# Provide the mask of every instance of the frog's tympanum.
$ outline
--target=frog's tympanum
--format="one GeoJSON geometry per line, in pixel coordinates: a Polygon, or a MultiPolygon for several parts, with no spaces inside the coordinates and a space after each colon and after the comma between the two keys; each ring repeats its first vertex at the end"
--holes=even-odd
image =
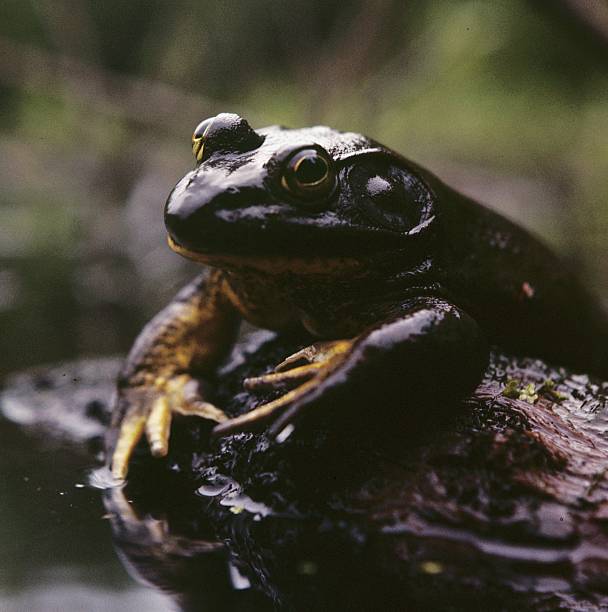
{"type": "Polygon", "coordinates": [[[381,406],[398,404],[404,412],[423,401],[435,410],[473,391],[487,363],[488,344],[602,374],[608,374],[608,325],[604,316],[558,259],[526,231],[446,186],[437,177],[387,148],[359,134],[341,132],[322,126],[294,130],[276,126],[254,130],[238,115],[222,114],[202,122],[192,135],[196,167],[177,183],[166,203],[165,219],[170,247],[179,254],[208,266],[208,270],[185,288],[145,328],[134,345],[120,376],[109,445],[112,471],[117,478],[125,477],[131,452],[145,431],[153,455],[166,456],[172,414],[196,415],[216,422],[212,436],[266,427],[270,438],[278,436],[297,420],[339,407],[341,418],[351,422],[372,411],[391,428],[381,406]],[[207,401],[201,380],[212,376],[233,345],[241,319],[271,330],[306,330],[313,343],[281,361],[271,373],[243,381],[248,390],[275,389],[277,398],[233,419],[207,401]]]}

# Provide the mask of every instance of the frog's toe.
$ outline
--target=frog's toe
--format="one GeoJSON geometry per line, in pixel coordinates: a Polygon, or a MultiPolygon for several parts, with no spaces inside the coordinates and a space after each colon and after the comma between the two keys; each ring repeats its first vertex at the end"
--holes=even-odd
{"type": "Polygon", "coordinates": [[[145,424],[145,431],[152,455],[156,457],[166,456],[168,452],[170,428],[171,422],[171,408],[168,400],[166,396],[162,395],[153,402],[152,408],[145,424]]]}
{"type": "Polygon", "coordinates": [[[215,426],[212,431],[212,436],[219,437],[243,431],[249,431],[261,428],[274,419],[285,409],[314,389],[317,384],[316,378],[313,378],[278,398],[270,402],[263,404],[248,412],[237,417],[228,420],[215,426]]]}
{"type": "Polygon", "coordinates": [[[114,478],[122,480],[126,478],[129,462],[135,448],[145,432],[152,456],[161,457],[167,455],[171,420],[171,409],[166,396],[162,395],[153,400],[149,407],[141,394],[130,394],[127,407],[119,427],[113,451],[111,455],[111,471],[114,478]]]}
{"type": "Polygon", "coordinates": [[[133,451],[143,434],[146,423],[146,416],[139,411],[137,407],[132,407],[126,413],[120,425],[115,444],[111,457],[111,471],[114,478],[122,480],[126,477],[128,469],[128,464],[133,451]]]}
{"type": "Polygon", "coordinates": [[[227,418],[223,411],[212,404],[203,400],[200,394],[199,383],[188,376],[182,375],[171,379],[167,382],[165,387],[167,397],[170,397],[171,411],[187,416],[195,416],[214,421],[219,423],[225,421],[227,418]]]}
{"type": "Polygon", "coordinates": [[[276,372],[256,377],[246,378],[243,382],[244,388],[251,392],[264,391],[279,388],[292,388],[314,377],[317,373],[323,367],[323,363],[309,363],[309,364],[293,368],[289,370],[276,372]]]}
{"type": "Polygon", "coordinates": [[[318,342],[304,348],[289,356],[274,368],[274,372],[281,372],[292,368],[299,363],[321,363],[326,362],[336,356],[347,352],[352,347],[352,341],[348,340],[337,340],[331,341],[318,342]]]}
{"type": "Polygon", "coordinates": [[[188,401],[190,402],[181,404],[173,409],[174,412],[186,416],[196,416],[221,423],[227,420],[228,418],[224,412],[209,402],[201,401],[188,401]]]}

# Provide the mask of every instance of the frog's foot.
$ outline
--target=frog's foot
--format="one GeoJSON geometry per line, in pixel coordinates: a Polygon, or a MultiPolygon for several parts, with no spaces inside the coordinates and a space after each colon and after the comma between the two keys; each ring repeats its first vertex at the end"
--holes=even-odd
{"type": "Polygon", "coordinates": [[[176,413],[188,416],[197,416],[220,423],[226,420],[226,415],[216,407],[200,398],[197,381],[186,375],[181,375],[166,379],[157,379],[153,385],[148,387],[134,386],[121,390],[118,400],[118,408],[115,412],[116,416],[111,428],[117,430],[116,439],[111,451],[111,472],[116,479],[125,479],[128,469],[128,463],[135,447],[145,432],[153,456],[160,457],[167,455],[172,414],[176,413]]]}
{"type": "Polygon", "coordinates": [[[259,391],[272,389],[289,390],[277,399],[259,406],[247,413],[225,421],[214,427],[212,434],[216,437],[247,430],[259,429],[274,419],[288,407],[304,398],[310,393],[326,378],[338,368],[353,345],[353,340],[338,340],[336,341],[315,343],[293,354],[276,366],[273,373],[245,379],[244,384],[245,388],[252,391],[259,391]]]}

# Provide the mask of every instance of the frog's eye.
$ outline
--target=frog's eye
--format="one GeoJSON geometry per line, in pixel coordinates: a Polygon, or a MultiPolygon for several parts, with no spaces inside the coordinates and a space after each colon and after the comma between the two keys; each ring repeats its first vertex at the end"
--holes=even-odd
{"type": "Polygon", "coordinates": [[[326,199],[331,196],[336,187],[336,175],[332,161],[327,153],[319,149],[311,148],[304,148],[293,153],[286,161],[281,181],[282,186],[296,199],[306,202],[318,202],[326,199]]]}
{"type": "Polygon", "coordinates": [[[192,135],[192,149],[195,157],[198,162],[202,161],[204,149],[204,145],[205,137],[215,117],[212,117],[204,120],[197,126],[192,135]]]}

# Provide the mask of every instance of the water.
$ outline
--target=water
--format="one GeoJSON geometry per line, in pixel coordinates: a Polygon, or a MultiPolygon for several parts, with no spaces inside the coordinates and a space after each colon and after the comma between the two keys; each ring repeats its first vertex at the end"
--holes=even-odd
{"type": "Polygon", "coordinates": [[[33,437],[7,421],[0,421],[0,438],[3,446],[0,457],[0,609],[4,612],[63,612],[67,610],[95,612],[110,612],[128,609],[159,612],[173,609],[167,596],[138,584],[125,570],[115,552],[112,542],[109,522],[104,517],[105,512],[99,491],[83,485],[87,480],[87,473],[91,466],[91,456],[80,455],[67,445],[33,437]]]}
{"type": "MultiPolygon", "coordinates": [[[[260,611],[269,609],[265,598],[251,590],[251,583],[226,556],[223,544],[205,527],[205,520],[195,508],[193,521],[203,521],[193,534],[180,531],[181,518],[188,515],[191,500],[220,495],[219,503],[233,514],[253,512],[258,520],[271,510],[247,496],[234,480],[214,478],[207,489],[187,490],[185,507],[153,477],[134,491],[119,485],[102,464],[103,437],[108,423],[108,410],[120,359],[93,359],[30,370],[8,378],[0,397],[0,474],[0,611],[5,612],[43,612],[73,610],[108,612],[130,609],[157,612],[176,609],[206,611],[229,610],[260,611]],[[177,509],[177,530],[163,515],[177,509]],[[161,516],[152,517],[149,502],[161,516]]],[[[236,349],[234,364],[242,363],[242,354],[236,349]]]]}

